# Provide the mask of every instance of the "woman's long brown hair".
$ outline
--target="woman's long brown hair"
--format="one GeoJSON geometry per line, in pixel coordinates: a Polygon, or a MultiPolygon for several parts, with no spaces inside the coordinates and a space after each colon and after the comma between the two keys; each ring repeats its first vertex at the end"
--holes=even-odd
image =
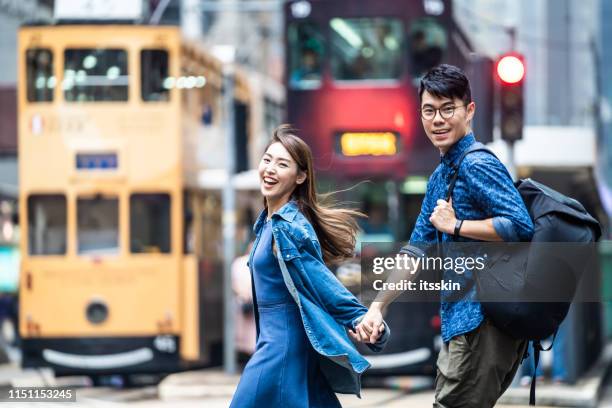
{"type": "Polygon", "coordinates": [[[316,192],[316,187],[311,148],[302,139],[297,136],[297,131],[291,126],[285,123],[276,128],[272,137],[265,150],[274,143],[280,143],[288,152],[297,164],[299,171],[303,171],[307,176],[305,182],[296,186],[291,198],[296,201],[301,211],[313,226],[322,249],[324,261],[328,263],[336,263],[353,256],[358,227],[355,217],[365,217],[362,213],[353,209],[339,208],[329,201],[329,196],[334,193],[322,195],[326,202],[321,202],[320,197],[316,192]]]}

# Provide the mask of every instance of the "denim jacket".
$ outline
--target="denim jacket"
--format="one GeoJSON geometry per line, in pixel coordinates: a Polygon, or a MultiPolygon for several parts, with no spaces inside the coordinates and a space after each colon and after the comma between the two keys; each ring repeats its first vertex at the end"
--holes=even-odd
{"type": "MultiPolygon", "coordinates": [[[[321,370],[334,391],[340,393],[360,395],[361,381],[361,374],[370,367],[369,362],[358,352],[347,333],[347,329],[352,329],[361,319],[367,310],[337,279],[324,263],[321,248],[314,230],[310,223],[300,211],[295,201],[290,201],[271,217],[273,235],[276,246],[276,255],[287,289],[299,308],[304,328],[311,345],[319,355],[321,370]]],[[[261,235],[262,226],[268,213],[264,209],[254,226],[256,240],[249,258],[249,264],[252,268],[253,254],[261,235]]],[[[377,352],[382,350],[390,335],[390,330],[385,323],[385,330],[376,344],[367,344],[371,350],[377,352]]],[[[259,336],[259,317],[257,311],[256,295],[254,293],[255,315],[259,336]]]]}

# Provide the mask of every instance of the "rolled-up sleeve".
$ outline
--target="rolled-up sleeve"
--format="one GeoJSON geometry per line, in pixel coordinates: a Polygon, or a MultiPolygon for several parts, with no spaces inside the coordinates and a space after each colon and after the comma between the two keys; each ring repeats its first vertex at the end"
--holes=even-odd
{"type": "Polygon", "coordinates": [[[493,226],[498,236],[504,241],[509,242],[513,242],[520,241],[519,237],[513,224],[511,220],[505,217],[501,216],[497,216],[493,218],[493,226]]]}
{"type": "Polygon", "coordinates": [[[529,241],[533,235],[533,224],[524,203],[507,170],[499,160],[485,153],[486,156],[479,157],[467,163],[467,182],[473,205],[481,209],[488,217],[493,219],[493,226],[499,237],[508,242],[529,241]]]}

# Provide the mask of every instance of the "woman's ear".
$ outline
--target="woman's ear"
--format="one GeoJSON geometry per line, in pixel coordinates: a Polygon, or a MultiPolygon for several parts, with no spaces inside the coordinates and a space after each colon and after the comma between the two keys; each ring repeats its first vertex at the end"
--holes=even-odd
{"type": "Polygon", "coordinates": [[[296,180],[296,183],[299,185],[303,184],[307,177],[306,173],[304,171],[300,171],[296,180]]]}

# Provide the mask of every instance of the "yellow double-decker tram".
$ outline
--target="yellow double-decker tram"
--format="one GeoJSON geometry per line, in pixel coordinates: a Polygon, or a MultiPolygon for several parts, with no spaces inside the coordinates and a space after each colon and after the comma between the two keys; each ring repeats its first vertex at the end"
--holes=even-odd
{"type": "MultiPolygon", "coordinates": [[[[51,366],[57,374],[100,374],[168,372],[210,362],[222,340],[222,307],[219,194],[200,190],[202,161],[219,161],[218,146],[223,144],[222,66],[219,61],[193,44],[186,44],[176,27],[121,25],[23,26],[19,34],[19,163],[21,243],[20,310],[19,328],[22,339],[23,367],[51,366]]],[[[234,100],[238,110],[236,129],[246,141],[251,135],[248,111],[251,102],[247,78],[237,73],[234,100]]]]}

